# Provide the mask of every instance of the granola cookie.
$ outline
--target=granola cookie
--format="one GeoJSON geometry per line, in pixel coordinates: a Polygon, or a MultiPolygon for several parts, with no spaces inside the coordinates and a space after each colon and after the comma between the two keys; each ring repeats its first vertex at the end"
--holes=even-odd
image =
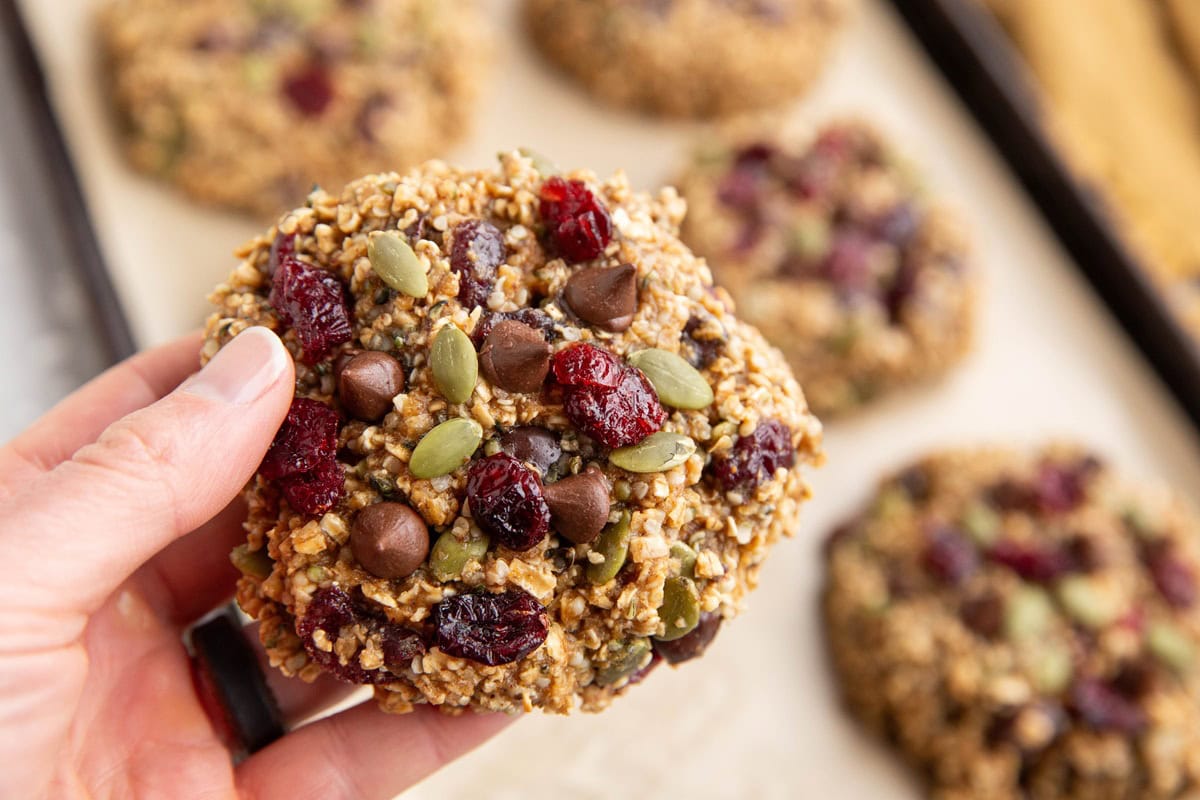
{"type": "Polygon", "coordinates": [[[334,195],[320,191],[239,253],[242,262],[212,298],[220,309],[208,322],[205,358],[251,324],[279,331],[297,363],[297,399],[247,493],[249,538],[233,555],[243,573],[237,599],[258,620],[270,660],[287,674],[311,680],[323,672],[371,686],[386,711],[406,712],[416,703],[497,710],[599,711],[662,659],[675,664],[697,656],[742,605],[772,542],[793,532],[809,489],[801,468],[819,462],[821,429],[782,358],[756,331],[733,317],[727,296],[713,285],[708,268],[676,238],[685,205],[671,188],[652,198],[632,192],[622,174],[602,182],[590,173],[552,174],[542,162],[515,153],[502,156],[499,171],[469,172],[434,161],[410,173],[367,176],[334,195]]]}
{"type": "Polygon", "coordinates": [[[830,537],[823,614],[835,665],[850,709],[874,732],[888,737],[930,781],[939,800],[1161,799],[1197,797],[1200,782],[1200,675],[1195,658],[1200,635],[1196,580],[1200,566],[1200,520],[1174,496],[1122,483],[1101,461],[1071,446],[1054,446],[1031,455],[1001,450],[970,450],[932,455],[885,481],[868,510],[830,537]]]}
{"type": "Polygon", "coordinates": [[[730,290],[744,318],[784,351],[817,414],[835,414],[860,405],[881,393],[944,373],[965,355],[972,339],[975,283],[963,234],[950,214],[926,201],[910,168],[898,159],[880,135],[862,122],[840,122],[826,126],[811,142],[801,145],[771,137],[728,136],[700,148],[679,186],[691,209],[683,227],[682,238],[694,251],[708,259],[719,282],[730,290]]]}
{"type": "Polygon", "coordinates": [[[468,128],[481,65],[481,15],[474,0],[366,0],[352,3],[335,0],[113,0],[99,16],[99,33],[126,155],[138,169],[164,178],[202,202],[272,216],[301,201],[314,183],[337,187],[364,173],[413,164],[436,154],[468,128]]]}
{"type": "Polygon", "coordinates": [[[600,97],[616,104],[673,116],[712,117],[778,105],[803,93],[819,73],[829,49],[848,12],[849,0],[542,0],[525,0],[525,17],[533,40],[546,56],[600,97]]]}

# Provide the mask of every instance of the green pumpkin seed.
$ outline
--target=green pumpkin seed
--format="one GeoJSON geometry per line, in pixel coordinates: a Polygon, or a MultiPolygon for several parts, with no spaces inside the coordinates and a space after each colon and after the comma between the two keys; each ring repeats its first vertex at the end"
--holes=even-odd
{"type": "Polygon", "coordinates": [[[966,509],[961,520],[962,526],[976,543],[982,546],[990,545],[995,539],[1001,523],[999,516],[984,503],[979,502],[973,504],[966,509]]]}
{"type": "Polygon", "coordinates": [[[429,291],[429,282],[420,261],[410,245],[399,233],[389,231],[371,235],[368,245],[368,257],[372,268],[384,283],[396,291],[415,298],[425,297],[429,291]]]}
{"type": "Polygon", "coordinates": [[[244,574],[264,579],[270,575],[273,568],[273,561],[265,550],[250,551],[248,544],[241,544],[233,548],[230,554],[230,559],[234,566],[244,574]]]}
{"type": "Polygon", "coordinates": [[[610,454],[609,460],[614,465],[633,473],[650,473],[666,471],[680,465],[696,452],[697,447],[693,440],[684,435],[667,432],[658,432],[647,437],[640,443],[615,450],[610,454]]]}
{"type": "Polygon", "coordinates": [[[1193,644],[1179,628],[1166,622],[1156,622],[1149,629],[1147,635],[1147,645],[1152,654],[1168,667],[1179,673],[1184,673],[1190,670],[1195,660],[1195,649],[1193,644]]]}
{"type": "Polygon", "coordinates": [[[706,408],[714,403],[714,395],[711,386],[700,373],[679,355],[664,350],[652,348],[635,353],[628,358],[629,363],[642,371],[654,387],[659,398],[664,404],[675,408],[696,410],[706,408]]]}
{"type": "Polygon", "coordinates": [[[680,576],[687,578],[694,579],[697,556],[696,552],[686,544],[681,542],[675,542],[670,549],[670,556],[680,562],[680,576]]]}
{"type": "Polygon", "coordinates": [[[545,176],[549,176],[557,174],[559,170],[556,164],[547,157],[535,150],[525,147],[521,147],[517,149],[519,154],[529,159],[536,171],[545,176]]]}
{"type": "Polygon", "coordinates": [[[659,618],[665,624],[664,633],[655,637],[661,641],[670,641],[681,638],[691,632],[699,623],[700,611],[698,590],[691,579],[683,577],[672,577],[665,580],[663,591],[663,602],[658,611],[659,618]]]}
{"type": "Polygon", "coordinates": [[[617,522],[609,524],[602,532],[592,547],[592,551],[604,557],[603,561],[596,563],[589,561],[586,571],[587,579],[594,584],[603,584],[615,578],[626,561],[630,538],[631,514],[626,510],[621,515],[617,522]]]}
{"type": "Polygon", "coordinates": [[[1053,620],[1055,612],[1051,599],[1045,591],[1036,587],[1022,587],[1010,599],[1006,607],[1004,625],[1006,636],[1011,640],[1024,640],[1039,636],[1047,629],[1053,620]]]}
{"type": "Polygon", "coordinates": [[[478,378],[478,358],[473,344],[468,336],[460,329],[453,325],[446,325],[437,335],[431,348],[430,361],[434,379],[439,390],[450,403],[464,403],[469,400],[476,386],[478,378]]]}
{"type": "Polygon", "coordinates": [[[1124,610],[1120,597],[1115,593],[1098,586],[1085,576],[1071,576],[1060,581],[1056,589],[1059,600],[1069,615],[1084,626],[1094,629],[1099,629],[1105,627],[1118,619],[1124,610]]]}
{"type": "Polygon", "coordinates": [[[487,536],[481,533],[462,542],[449,530],[440,535],[432,547],[429,559],[430,571],[439,581],[447,582],[461,578],[463,570],[470,561],[482,561],[488,551],[489,541],[487,536]]]}
{"type": "Polygon", "coordinates": [[[646,665],[651,657],[652,645],[647,638],[638,638],[628,642],[621,640],[608,644],[609,661],[597,670],[594,683],[601,686],[613,685],[630,676],[646,665]]]}
{"type": "Polygon", "coordinates": [[[449,474],[467,463],[482,442],[483,428],[474,420],[463,418],[454,418],[442,423],[428,432],[413,451],[409,465],[412,475],[419,479],[428,479],[449,474]]]}
{"type": "Polygon", "coordinates": [[[1044,643],[1039,645],[1033,656],[1031,667],[1031,676],[1036,688],[1041,692],[1048,694],[1058,694],[1068,686],[1073,672],[1072,658],[1069,649],[1058,643],[1044,643]]]}

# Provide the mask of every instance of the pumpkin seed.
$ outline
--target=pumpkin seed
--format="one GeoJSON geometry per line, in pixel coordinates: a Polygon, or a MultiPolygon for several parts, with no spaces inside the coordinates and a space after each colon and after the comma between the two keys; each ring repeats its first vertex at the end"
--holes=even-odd
{"type": "Polygon", "coordinates": [[[525,147],[521,147],[517,149],[519,154],[529,159],[537,172],[544,176],[551,176],[559,173],[559,169],[555,163],[547,157],[535,150],[525,147]]]}
{"type": "Polygon", "coordinates": [[[694,579],[697,554],[693,549],[686,544],[681,542],[675,542],[670,549],[670,556],[680,562],[680,576],[687,578],[694,579]]]}
{"type": "Polygon", "coordinates": [[[1124,611],[1119,595],[1095,584],[1086,576],[1072,576],[1062,580],[1056,588],[1058,598],[1069,615],[1084,626],[1094,629],[1102,628],[1117,620],[1124,611]]]}
{"type": "Polygon", "coordinates": [[[460,329],[453,325],[446,325],[437,335],[431,348],[430,361],[434,379],[439,390],[450,403],[466,403],[470,398],[478,381],[478,358],[474,347],[469,337],[460,329]]]}
{"type": "Polygon", "coordinates": [[[1044,590],[1031,586],[1019,589],[1011,598],[1006,607],[1004,625],[1006,636],[1011,640],[1023,640],[1039,636],[1048,628],[1053,619],[1055,612],[1050,598],[1044,590]]]}
{"type": "Polygon", "coordinates": [[[962,526],[976,543],[981,546],[987,546],[994,542],[1001,524],[1001,518],[983,502],[976,502],[966,509],[961,520],[962,526]]]}
{"type": "Polygon", "coordinates": [[[664,582],[663,595],[663,602],[657,612],[664,625],[664,633],[655,637],[662,641],[672,641],[683,637],[695,629],[699,622],[700,612],[698,591],[693,581],[685,577],[670,577],[664,582]]]}
{"type": "Polygon", "coordinates": [[[251,551],[246,543],[235,546],[230,554],[230,559],[236,568],[244,574],[264,579],[270,575],[273,567],[273,561],[265,550],[259,550],[251,551]]]}
{"type": "Polygon", "coordinates": [[[465,541],[460,541],[450,530],[439,535],[430,552],[429,563],[432,574],[439,580],[445,582],[460,579],[465,566],[472,561],[482,561],[488,549],[489,543],[488,537],[481,533],[472,536],[465,541]]]}
{"type": "Polygon", "coordinates": [[[1195,651],[1193,644],[1177,627],[1165,622],[1156,622],[1150,628],[1147,634],[1147,646],[1154,656],[1171,669],[1180,673],[1187,672],[1194,663],[1195,651]]]}
{"type": "Polygon", "coordinates": [[[368,258],[372,268],[384,283],[396,291],[415,298],[425,297],[429,291],[429,282],[420,261],[410,245],[399,233],[389,231],[372,234],[368,244],[368,258]]]}
{"type": "Polygon", "coordinates": [[[681,409],[705,409],[715,401],[711,386],[697,370],[679,355],[664,350],[652,348],[640,351],[629,357],[628,362],[642,371],[653,385],[660,400],[666,405],[681,409]]]}
{"type": "Polygon", "coordinates": [[[615,578],[626,560],[629,546],[631,514],[624,510],[617,522],[609,524],[602,532],[592,547],[592,551],[600,554],[605,559],[599,563],[589,561],[586,572],[588,580],[594,584],[603,584],[615,578]]]}
{"type": "Polygon", "coordinates": [[[449,474],[467,463],[482,441],[482,427],[474,420],[463,418],[454,418],[440,424],[427,433],[413,451],[409,465],[410,472],[418,479],[428,479],[449,474]]]}
{"type": "Polygon", "coordinates": [[[1072,656],[1069,649],[1058,643],[1048,642],[1038,645],[1034,653],[1031,668],[1033,682],[1039,691],[1048,694],[1057,694],[1065,689],[1069,683],[1073,672],[1072,656]]]}
{"type": "Polygon", "coordinates": [[[640,443],[614,450],[608,458],[613,465],[634,473],[650,473],[666,471],[680,465],[696,452],[696,443],[687,436],[668,432],[658,432],[647,437],[640,443]]]}
{"type": "Polygon", "coordinates": [[[610,686],[632,675],[647,664],[651,656],[652,646],[647,638],[638,638],[631,641],[618,640],[608,645],[609,661],[597,670],[594,683],[601,686],[610,686]]]}

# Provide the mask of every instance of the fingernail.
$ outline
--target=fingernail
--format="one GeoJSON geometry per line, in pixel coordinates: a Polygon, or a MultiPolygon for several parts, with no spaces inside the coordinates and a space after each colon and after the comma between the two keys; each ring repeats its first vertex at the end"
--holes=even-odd
{"type": "Polygon", "coordinates": [[[287,351],[274,333],[263,327],[253,327],[245,330],[224,347],[201,371],[187,380],[181,387],[181,391],[235,405],[246,405],[255,401],[277,382],[286,369],[289,359],[287,351]]]}

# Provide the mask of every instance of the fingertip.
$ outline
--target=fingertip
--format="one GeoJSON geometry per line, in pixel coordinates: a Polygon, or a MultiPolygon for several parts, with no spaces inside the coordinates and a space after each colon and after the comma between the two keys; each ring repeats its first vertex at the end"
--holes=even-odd
{"type": "Polygon", "coordinates": [[[201,371],[189,378],[180,388],[181,392],[233,405],[250,405],[269,395],[283,392],[287,388],[289,398],[294,386],[294,365],[290,355],[277,335],[265,326],[254,326],[244,330],[218,352],[201,371]]]}

